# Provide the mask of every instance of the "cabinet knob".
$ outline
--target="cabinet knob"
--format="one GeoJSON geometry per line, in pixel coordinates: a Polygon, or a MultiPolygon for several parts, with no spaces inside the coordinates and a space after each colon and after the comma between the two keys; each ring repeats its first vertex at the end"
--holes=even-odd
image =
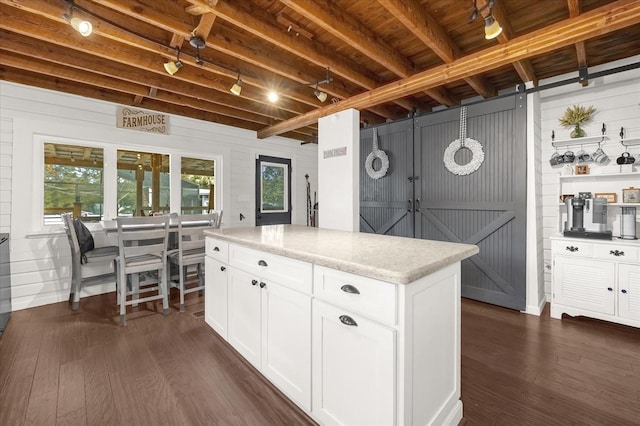
{"type": "Polygon", "coordinates": [[[222,266],[221,265],[220,270],[224,272],[226,269],[226,267],[222,266]]]}
{"type": "Polygon", "coordinates": [[[624,256],[624,251],[616,250],[610,250],[610,254],[616,256],[624,256]]]}
{"type": "Polygon", "coordinates": [[[579,251],[579,248],[574,246],[567,246],[566,249],[567,250],[571,252],[575,252],[579,251]]]}
{"type": "Polygon", "coordinates": [[[258,281],[254,279],[251,281],[252,286],[253,285],[254,286],[258,284],[258,281]]]}
{"type": "Polygon", "coordinates": [[[261,287],[259,288],[264,288],[266,287],[266,283],[264,282],[260,282],[259,286],[261,287]]]}
{"type": "Polygon", "coordinates": [[[261,266],[265,266],[265,267],[269,265],[265,262],[267,261],[261,260],[259,260],[258,265],[261,266]]]}
{"type": "Polygon", "coordinates": [[[359,290],[354,286],[348,284],[341,286],[341,290],[347,293],[354,294],[360,294],[359,290]]]}
{"type": "Polygon", "coordinates": [[[612,290],[613,292],[613,288],[612,287],[608,287],[607,290],[611,292],[612,290]]]}
{"type": "Polygon", "coordinates": [[[622,289],[621,291],[623,294],[627,294],[627,290],[626,289],[622,289]]]}
{"type": "Polygon", "coordinates": [[[213,251],[219,252],[220,251],[219,246],[218,248],[217,246],[213,248],[213,251]]]}
{"type": "Polygon", "coordinates": [[[344,324],[350,326],[355,326],[357,327],[358,325],[354,319],[347,315],[341,315],[339,318],[340,321],[344,324]]]}

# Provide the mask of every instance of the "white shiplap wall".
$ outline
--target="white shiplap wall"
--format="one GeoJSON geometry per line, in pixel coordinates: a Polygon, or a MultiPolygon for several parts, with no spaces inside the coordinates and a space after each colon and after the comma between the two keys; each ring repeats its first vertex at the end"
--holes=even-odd
{"type": "MultiPolygon", "coordinates": [[[[555,150],[551,143],[551,132],[555,131],[556,140],[568,139],[570,130],[560,126],[558,120],[570,105],[594,106],[597,110],[592,120],[584,126],[588,136],[600,135],[602,124],[606,123],[608,139],[601,147],[608,154],[611,160],[608,165],[602,166],[590,164],[591,169],[602,168],[602,172],[618,173],[619,167],[614,160],[625,150],[620,144],[618,134],[621,127],[625,127],[627,138],[640,137],[640,70],[636,69],[590,80],[589,86],[583,87],[577,83],[547,90],[541,92],[541,112],[542,156],[541,160],[544,250],[545,272],[545,291],[547,300],[551,300],[551,247],[549,236],[559,233],[560,213],[558,196],[560,167],[551,167],[548,160],[555,150]]],[[[600,67],[590,68],[590,74],[603,69],[610,69],[630,63],[639,63],[640,55],[626,60],[600,67]]],[[[640,146],[629,147],[630,152],[636,156],[636,164],[640,163],[640,146]]],[[[610,208],[610,226],[615,232],[613,212],[615,208],[610,208]]],[[[592,153],[597,146],[591,145],[583,147],[592,153]]],[[[579,151],[580,145],[572,147],[574,152],[579,151]]],[[[560,76],[558,80],[562,80],[572,76],[560,76]]],[[[560,148],[561,154],[569,148],[560,148]]],[[[640,187],[640,178],[634,186],[640,187]]],[[[640,165],[636,165],[636,170],[640,170],[640,165]]]]}
{"type": "Polygon", "coordinates": [[[11,119],[0,116],[0,233],[9,233],[11,222],[11,188],[12,166],[13,138],[13,124],[11,119]]]}
{"type": "MultiPolygon", "coordinates": [[[[115,128],[116,104],[0,81],[1,158],[0,209],[2,232],[11,232],[12,309],[16,310],[67,300],[70,275],[69,247],[61,227],[44,227],[41,223],[40,196],[42,183],[41,144],[43,140],[96,144],[106,149],[121,148],[213,159],[217,160],[217,207],[224,210],[223,226],[252,226],[255,222],[255,159],[257,155],[269,155],[292,159],[292,223],[306,225],[306,183],[304,175],[309,174],[313,192],[317,189],[317,146],[312,144],[302,146],[299,141],[277,137],[261,140],[257,139],[255,132],[177,116],[170,116],[170,135],[160,135],[115,128]],[[240,222],[240,213],[247,219],[240,222]]],[[[107,237],[95,223],[92,229],[98,245],[106,244],[113,236],[107,237]]],[[[92,289],[97,292],[114,290],[112,286],[92,289]]],[[[172,189],[172,201],[177,192],[172,189]]]]}

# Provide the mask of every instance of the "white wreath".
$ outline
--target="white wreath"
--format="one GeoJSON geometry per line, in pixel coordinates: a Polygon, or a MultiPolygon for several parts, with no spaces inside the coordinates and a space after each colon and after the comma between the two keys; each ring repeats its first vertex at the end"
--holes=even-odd
{"type": "Polygon", "coordinates": [[[452,173],[458,175],[468,175],[479,169],[484,160],[484,152],[482,146],[478,141],[468,138],[464,138],[464,146],[459,138],[453,142],[445,149],[443,160],[446,168],[452,173]],[[455,154],[463,147],[468,148],[472,153],[472,159],[466,164],[460,165],[455,162],[455,154]]]}
{"type": "Polygon", "coordinates": [[[367,157],[365,163],[365,168],[368,175],[373,179],[378,179],[386,175],[389,167],[389,160],[387,155],[385,151],[379,149],[370,153],[367,157]],[[381,163],[380,169],[376,171],[373,167],[373,163],[376,158],[380,159],[381,163]]]}

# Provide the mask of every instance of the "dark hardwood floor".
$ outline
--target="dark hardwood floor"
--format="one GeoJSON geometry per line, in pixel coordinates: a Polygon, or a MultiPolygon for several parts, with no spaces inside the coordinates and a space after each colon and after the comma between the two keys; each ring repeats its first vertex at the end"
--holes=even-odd
{"type": "MultiPolygon", "coordinates": [[[[0,425],[302,425],[314,423],[289,402],[204,323],[202,298],[195,294],[189,296],[186,314],[177,313],[175,292],[171,313],[167,318],[153,311],[156,306],[146,305],[129,314],[126,327],[118,327],[115,294],[81,299],[80,310],[72,312],[66,302],[14,312],[0,342],[0,425]]],[[[561,321],[550,319],[547,312],[537,317],[463,299],[462,338],[462,395],[466,425],[640,425],[640,330],[593,320],[567,318],[561,321]]]]}

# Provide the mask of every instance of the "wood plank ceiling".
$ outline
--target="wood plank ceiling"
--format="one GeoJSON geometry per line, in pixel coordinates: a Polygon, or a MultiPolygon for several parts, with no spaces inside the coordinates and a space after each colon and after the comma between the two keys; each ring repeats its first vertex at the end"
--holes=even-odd
{"type": "Polygon", "coordinates": [[[85,38],[73,29],[64,18],[74,3],[67,0],[0,0],[0,79],[205,120],[256,131],[260,138],[279,135],[312,142],[317,136],[317,118],[348,108],[359,108],[363,123],[375,124],[461,103],[462,99],[495,97],[498,92],[530,81],[537,85],[539,80],[640,54],[640,0],[496,0],[489,9],[487,0],[475,0],[480,16],[470,22],[474,0],[123,0],[75,0],[73,15],[93,22],[93,33],[85,38]],[[484,39],[484,17],[491,13],[504,29],[493,41],[484,39]],[[162,64],[176,59],[178,49],[184,66],[170,76],[162,64]],[[240,97],[228,91],[240,75],[242,85],[240,97]],[[207,43],[199,52],[188,41],[197,36],[207,43]],[[265,94],[274,89],[281,95],[277,103],[268,102],[265,94]],[[316,89],[329,95],[324,103],[313,95],[316,89]]]}

